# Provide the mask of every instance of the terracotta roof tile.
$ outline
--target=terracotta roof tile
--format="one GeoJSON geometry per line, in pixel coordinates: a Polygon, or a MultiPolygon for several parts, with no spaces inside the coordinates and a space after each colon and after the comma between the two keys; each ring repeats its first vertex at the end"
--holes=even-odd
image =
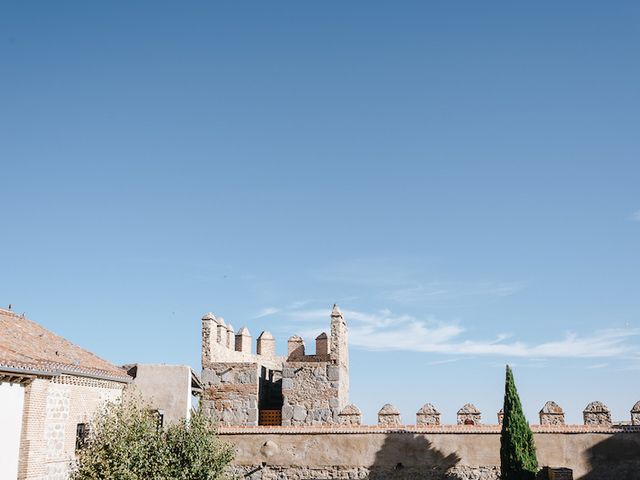
{"type": "Polygon", "coordinates": [[[64,373],[103,377],[111,377],[128,381],[129,377],[124,370],[98,357],[92,353],[55,334],[36,323],[11,311],[0,309],[0,368],[5,367],[27,370],[37,370],[52,373],[64,371],[64,373]]]}

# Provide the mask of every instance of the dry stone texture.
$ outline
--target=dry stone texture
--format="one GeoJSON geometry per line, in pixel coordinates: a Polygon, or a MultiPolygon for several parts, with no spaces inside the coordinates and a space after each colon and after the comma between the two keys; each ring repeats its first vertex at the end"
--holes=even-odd
{"type": "Polygon", "coordinates": [[[540,425],[565,425],[565,417],[563,409],[559,405],[553,401],[547,401],[539,413],[540,421],[540,425]]]}
{"type": "Polygon", "coordinates": [[[463,406],[457,413],[457,424],[464,424],[481,425],[481,412],[472,404],[468,403],[463,406]]]}
{"type": "Polygon", "coordinates": [[[612,425],[611,416],[609,408],[603,403],[599,401],[594,401],[587,405],[587,406],[583,412],[584,422],[585,425],[612,425]]]}
{"type": "Polygon", "coordinates": [[[416,414],[416,425],[440,425],[440,419],[441,415],[439,411],[431,403],[427,403],[421,407],[416,414]]]}

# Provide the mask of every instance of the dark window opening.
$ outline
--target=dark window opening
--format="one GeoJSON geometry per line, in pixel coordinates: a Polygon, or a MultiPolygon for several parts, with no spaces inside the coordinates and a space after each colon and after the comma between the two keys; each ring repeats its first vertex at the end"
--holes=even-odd
{"type": "Polygon", "coordinates": [[[86,446],[89,436],[89,431],[90,431],[88,423],[78,423],[76,430],[76,442],[75,446],[76,450],[80,450],[86,446]]]}
{"type": "Polygon", "coordinates": [[[464,421],[464,425],[475,425],[475,424],[474,420],[470,419],[465,419],[464,421]]]}
{"type": "Polygon", "coordinates": [[[280,371],[271,370],[263,366],[261,367],[259,383],[259,402],[258,406],[259,410],[258,425],[281,425],[282,417],[283,398],[282,391],[282,379],[280,371]]]}
{"type": "Polygon", "coordinates": [[[156,427],[157,431],[159,431],[163,429],[164,425],[164,411],[162,410],[151,410],[151,413],[154,417],[156,421],[156,427]]]}

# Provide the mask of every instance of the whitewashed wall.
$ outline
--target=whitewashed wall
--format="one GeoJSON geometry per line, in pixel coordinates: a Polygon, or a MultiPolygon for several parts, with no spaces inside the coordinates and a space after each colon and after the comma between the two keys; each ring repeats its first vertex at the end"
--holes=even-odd
{"type": "Polygon", "coordinates": [[[24,388],[18,385],[11,385],[7,383],[0,383],[0,479],[17,479],[17,473],[23,409],[24,397],[24,388]]]}

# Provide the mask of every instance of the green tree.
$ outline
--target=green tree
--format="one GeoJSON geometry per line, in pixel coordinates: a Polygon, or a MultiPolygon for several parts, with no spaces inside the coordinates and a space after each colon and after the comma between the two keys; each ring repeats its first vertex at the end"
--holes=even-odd
{"type": "Polygon", "coordinates": [[[501,447],[500,451],[501,463],[501,480],[526,480],[535,479],[538,468],[535,445],[532,432],[524,415],[511,369],[507,364],[506,371],[505,392],[503,410],[504,415],[501,433],[501,447]]]}
{"type": "Polygon", "coordinates": [[[195,413],[189,422],[184,421],[165,430],[159,428],[158,419],[148,405],[136,398],[130,398],[118,404],[109,404],[95,416],[91,424],[90,435],[84,446],[78,450],[70,480],[214,480],[224,478],[224,470],[233,457],[232,448],[218,439],[214,425],[200,413],[195,413]]]}
{"type": "Polygon", "coordinates": [[[188,424],[184,421],[167,429],[166,436],[168,450],[170,459],[167,478],[179,480],[211,480],[223,477],[225,468],[233,458],[233,451],[228,444],[222,442],[217,438],[215,425],[211,419],[198,411],[191,418],[188,424]]]}

